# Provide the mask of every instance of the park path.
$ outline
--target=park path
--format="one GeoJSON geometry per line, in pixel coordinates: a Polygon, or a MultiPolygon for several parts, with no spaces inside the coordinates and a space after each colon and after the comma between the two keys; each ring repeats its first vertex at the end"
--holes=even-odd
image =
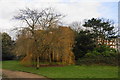
{"type": "Polygon", "coordinates": [[[2,74],[3,74],[8,78],[40,78],[46,80],[52,80],[50,79],[49,79],[43,76],[30,73],[18,71],[14,71],[3,69],[2,70],[2,74]]]}

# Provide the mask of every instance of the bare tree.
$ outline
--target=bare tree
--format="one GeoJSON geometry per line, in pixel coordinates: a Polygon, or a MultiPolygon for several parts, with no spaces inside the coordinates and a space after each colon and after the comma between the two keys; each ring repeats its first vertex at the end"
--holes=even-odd
{"type": "Polygon", "coordinates": [[[51,8],[47,8],[43,10],[42,11],[42,16],[39,20],[39,22],[38,20],[39,24],[42,28],[43,29],[51,28],[56,27],[61,23],[61,20],[64,16],[62,14],[55,12],[55,10],[51,8]]]}
{"type": "MultiPolygon", "coordinates": [[[[38,69],[39,67],[40,58],[40,54],[42,54],[41,49],[44,49],[40,47],[39,48],[40,43],[40,39],[39,41],[37,31],[40,30],[44,30],[49,29],[53,27],[55,27],[59,24],[61,19],[63,18],[62,14],[58,13],[56,13],[52,8],[48,8],[41,10],[43,11],[34,10],[28,8],[21,10],[19,10],[19,13],[15,16],[14,17],[15,19],[23,21],[27,24],[27,25],[28,26],[23,29],[24,30],[30,34],[28,35],[32,37],[28,37],[32,39],[34,44],[35,49],[34,53],[35,51],[34,55],[36,56],[37,62],[36,68],[38,69]]],[[[30,43],[26,44],[29,45],[29,44],[30,43]]],[[[42,35],[41,36],[42,38],[42,35]]]]}
{"type": "Polygon", "coordinates": [[[82,30],[82,27],[81,22],[80,22],[75,21],[71,23],[70,26],[70,27],[76,31],[78,31],[82,30]]]}

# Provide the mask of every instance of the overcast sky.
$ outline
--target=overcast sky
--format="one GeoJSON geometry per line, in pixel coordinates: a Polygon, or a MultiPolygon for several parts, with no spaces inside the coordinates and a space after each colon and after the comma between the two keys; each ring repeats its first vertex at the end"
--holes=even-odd
{"type": "Polygon", "coordinates": [[[8,30],[14,28],[14,27],[18,27],[23,26],[23,24],[17,21],[13,20],[12,21],[12,17],[16,14],[19,9],[23,9],[27,7],[35,9],[39,9],[48,7],[52,7],[56,9],[57,11],[62,13],[66,15],[67,16],[63,19],[64,23],[68,24],[74,21],[83,21],[85,19],[89,19],[94,17],[97,18],[105,18],[113,20],[117,25],[118,21],[118,1],[120,0],[0,0],[0,29],[4,30],[8,30]]]}

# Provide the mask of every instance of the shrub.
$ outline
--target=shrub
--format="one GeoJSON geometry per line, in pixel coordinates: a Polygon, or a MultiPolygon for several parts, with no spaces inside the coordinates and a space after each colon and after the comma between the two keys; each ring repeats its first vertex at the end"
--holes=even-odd
{"type": "Polygon", "coordinates": [[[113,57],[104,57],[102,56],[90,57],[79,58],[76,62],[77,65],[91,65],[95,64],[100,65],[98,64],[102,65],[100,64],[105,65],[112,65],[117,66],[118,64],[118,59],[117,55],[113,57]]]}
{"type": "Polygon", "coordinates": [[[77,64],[81,65],[84,64],[86,65],[97,64],[112,65],[118,65],[118,53],[115,49],[108,47],[110,46],[101,45],[100,46],[96,48],[92,51],[90,51],[83,57],[78,59],[76,63],[77,64]]]}
{"type": "Polygon", "coordinates": [[[94,50],[86,54],[85,56],[92,57],[101,56],[108,57],[115,56],[117,52],[115,49],[111,48],[108,46],[104,45],[100,45],[99,47],[94,48],[94,50]]]}

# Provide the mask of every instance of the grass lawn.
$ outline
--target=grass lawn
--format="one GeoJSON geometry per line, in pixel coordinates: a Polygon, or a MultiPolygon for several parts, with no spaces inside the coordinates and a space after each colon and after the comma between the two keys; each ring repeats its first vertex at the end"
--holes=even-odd
{"type": "Polygon", "coordinates": [[[94,66],[96,65],[92,66],[79,66],[75,65],[60,67],[39,67],[41,68],[39,70],[34,69],[36,68],[30,67],[25,67],[21,65],[20,65],[18,61],[3,61],[3,69],[7,69],[12,70],[22,71],[29,72],[42,75],[47,77],[50,78],[117,78],[118,76],[118,67],[110,66],[94,66]]]}

